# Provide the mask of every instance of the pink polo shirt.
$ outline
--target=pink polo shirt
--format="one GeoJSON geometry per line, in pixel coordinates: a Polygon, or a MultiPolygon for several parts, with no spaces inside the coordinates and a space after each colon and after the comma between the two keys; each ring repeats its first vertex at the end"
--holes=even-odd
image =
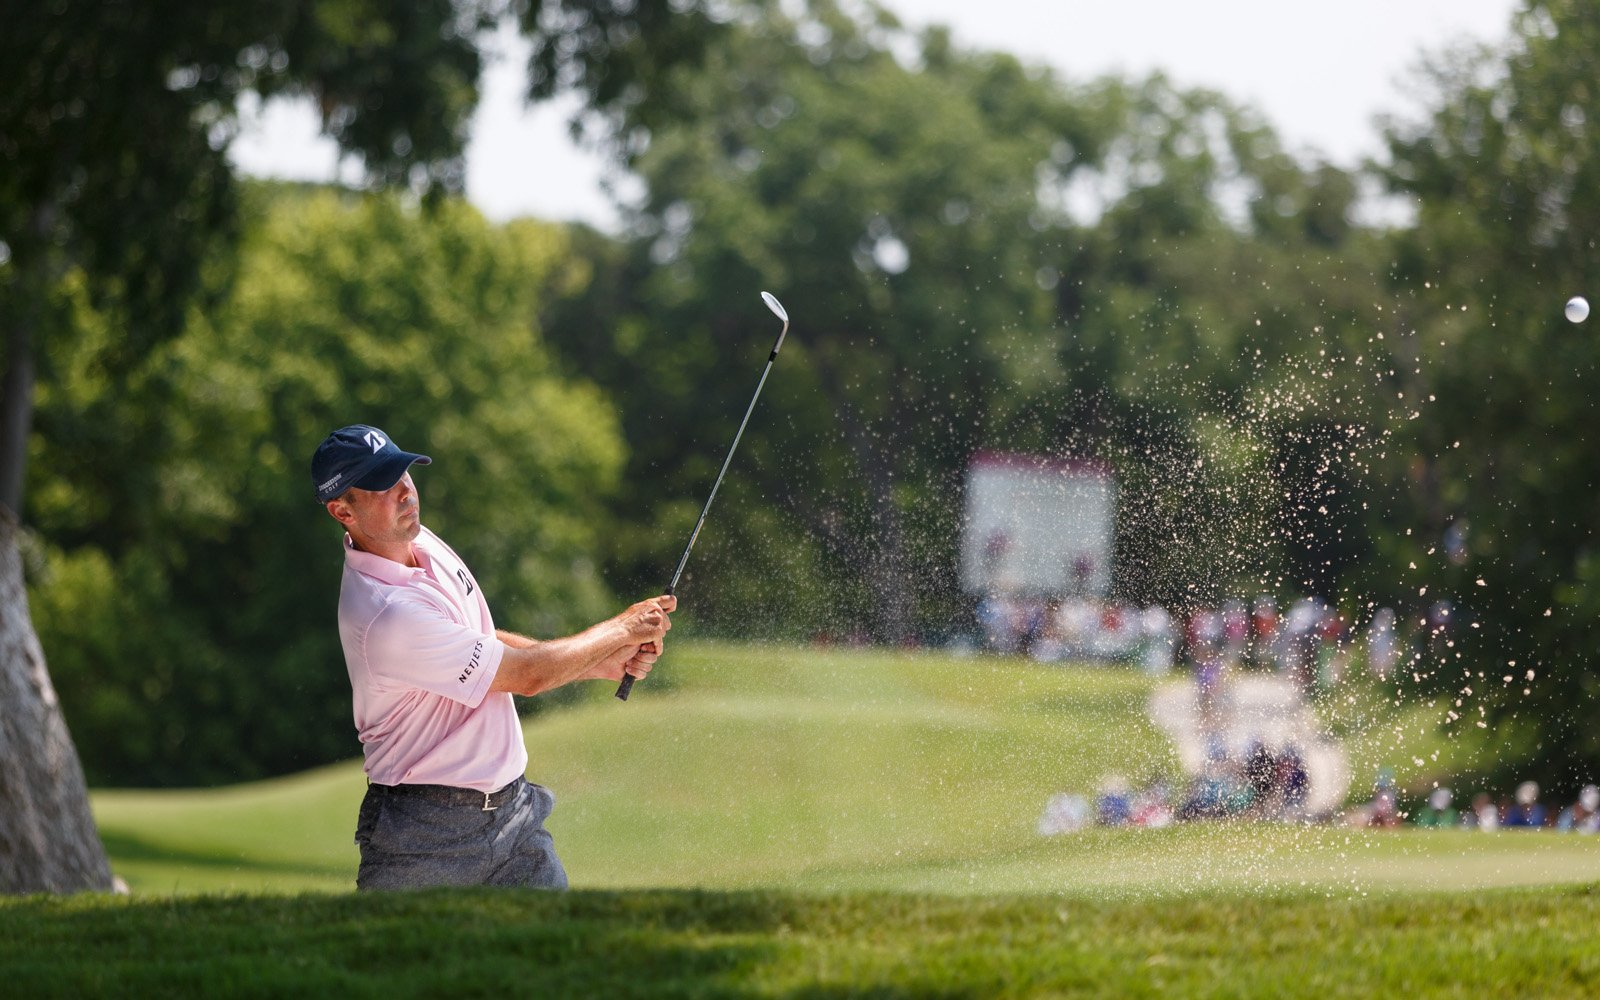
{"type": "Polygon", "coordinates": [[[419,569],[355,549],[348,533],[338,613],[339,629],[353,691],[354,721],[364,748],[366,773],[375,784],[449,784],[487,792],[501,788],[526,770],[527,754],[511,693],[489,691],[506,648],[496,637],[489,609],[470,570],[444,542],[424,527],[413,543],[419,569]]]}

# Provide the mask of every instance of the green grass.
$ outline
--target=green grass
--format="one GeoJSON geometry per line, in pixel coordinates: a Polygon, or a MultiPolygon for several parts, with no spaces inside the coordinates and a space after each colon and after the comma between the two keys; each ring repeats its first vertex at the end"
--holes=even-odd
{"type": "MultiPolygon", "coordinates": [[[[559,796],[550,825],[576,888],[572,893],[466,890],[357,896],[351,892],[358,855],[350,839],[365,780],[354,762],[267,782],[208,791],[96,791],[92,804],[115,867],[134,895],[0,900],[0,966],[5,996],[311,996],[878,997],[1228,996],[1233,997],[1600,995],[1600,840],[1547,832],[1377,831],[1303,825],[1195,824],[1155,831],[1099,830],[1041,839],[1034,827],[1046,797],[1059,790],[1091,791],[1104,775],[1177,775],[1172,747],[1144,718],[1151,681],[1127,670],[1046,667],[1019,660],[701,644],[677,644],[666,666],[624,706],[597,684],[576,705],[529,722],[530,775],[559,796]]],[[[1352,742],[1359,769],[1392,764],[1412,783],[1472,762],[1487,738],[1438,734],[1430,724],[1437,706],[1399,705],[1368,691],[1329,720],[1352,742]]]]}
{"type": "MultiPolygon", "coordinates": [[[[971,894],[1050,893],[1121,899],[1224,893],[1316,892],[1335,896],[1556,884],[1600,879],[1600,840],[1544,832],[1354,831],[1331,827],[1207,824],[1156,831],[1095,831],[1047,840],[1034,827],[1047,795],[1062,789],[1088,791],[1109,771],[1136,780],[1177,767],[1170,746],[1143,716],[1151,681],[1120,669],[1046,667],[1015,659],[680,643],[659,673],[623,705],[598,683],[572,708],[537,716],[527,727],[531,777],[554,789],[559,803],[549,824],[575,887],[861,890],[971,894]]],[[[94,808],[116,870],[139,893],[344,891],[352,886],[358,856],[350,838],[365,780],[353,762],[261,784],[203,791],[94,793],[94,808]]],[[[1361,744],[1363,766],[1390,761],[1415,776],[1432,747],[1463,751],[1417,722],[1425,707],[1363,705],[1364,727],[1340,722],[1361,744]],[[1393,727],[1422,734],[1397,740],[1393,727]]]]}
{"type": "Polygon", "coordinates": [[[553,894],[525,891],[464,890],[390,894],[122,899],[89,896],[0,901],[0,963],[8,996],[461,997],[953,998],[958,997],[1496,997],[1591,997],[1600,992],[1600,950],[1594,947],[1600,887],[1334,900],[1289,896],[1112,901],[1040,896],[1013,898],[671,890],[553,894]]]}

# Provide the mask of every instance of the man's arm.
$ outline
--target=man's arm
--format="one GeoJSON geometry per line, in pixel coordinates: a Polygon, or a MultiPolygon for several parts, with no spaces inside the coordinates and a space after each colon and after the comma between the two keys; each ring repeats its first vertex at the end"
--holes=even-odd
{"type": "Polygon", "coordinates": [[[624,672],[643,677],[660,653],[666,631],[671,627],[669,613],[676,608],[676,599],[668,595],[636,604],[620,614],[569,637],[542,642],[501,630],[496,636],[507,646],[490,690],[531,696],[573,681],[588,678],[620,679],[624,672]]]}

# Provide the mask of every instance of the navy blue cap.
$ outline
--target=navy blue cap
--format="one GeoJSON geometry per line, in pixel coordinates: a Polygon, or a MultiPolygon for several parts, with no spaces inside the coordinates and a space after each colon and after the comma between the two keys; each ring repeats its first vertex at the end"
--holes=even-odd
{"type": "Polygon", "coordinates": [[[431,464],[430,457],[400,450],[382,430],[368,425],[351,425],[333,432],[318,446],[311,460],[311,474],[318,503],[325,503],[336,498],[352,487],[375,492],[387,491],[397,483],[412,464],[431,464]]]}

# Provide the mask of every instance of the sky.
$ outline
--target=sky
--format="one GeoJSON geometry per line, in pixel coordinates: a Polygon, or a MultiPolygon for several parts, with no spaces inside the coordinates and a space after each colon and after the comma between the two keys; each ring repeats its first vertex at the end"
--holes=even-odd
{"type": "MultiPolygon", "coordinates": [[[[1029,62],[1048,64],[1070,79],[1083,80],[1114,71],[1137,76],[1161,69],[1180,87],[1205,86],[1261,110],[1294,151],[1350,166],[1381,151],[1375,115],[1415,112],[1406,81],[1424,54],[1471,41],[1494,42],[1506,37],[1517,0],[1106,0],[887,0],[907,27],[946,23],[962,46],[1009,51],[1029,62]]],[[[467,197],[497,222],[523,215],[584,222],[615,232],[618,217],[610,196],[602,190],[603,165],[597,157],[572,145],[564,125],[577,106],[570,97],[528,109],[521,95],[527,48],[513,33],[503,32],[493,40],[499,56],[487,69],[467,152],[467,197]]],[[[243,131],[231,150],[235,164],[248,175],[327,181],[341,175],[335,145],[317,134],[317,120],[309,102],[278,101],[242,107],[243,131]]],[[[628,179],[614,178],[626,195],[628,179]]]]}

